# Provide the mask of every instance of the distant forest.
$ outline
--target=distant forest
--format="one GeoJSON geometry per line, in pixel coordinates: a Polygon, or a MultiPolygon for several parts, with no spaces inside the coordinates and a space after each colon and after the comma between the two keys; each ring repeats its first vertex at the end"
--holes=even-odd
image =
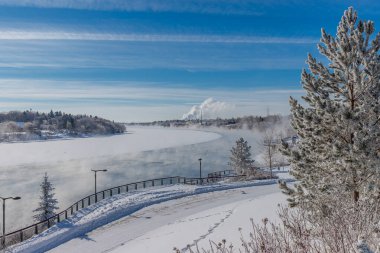
{"type": "Polygon", "coordinates": [[[216,127],[232,129],[248,129],[253,130],[264,131],[269,128],[275,126],[282,125],[289,131],[289,135],[293,134],[293,131],[290,125],[288,116],[274,115],[269,115],[267,116],[248,116],[232,118],[224,119],[219,118],[213,119],[207,119],[199,120],[201,119],[189,120],[173,120],[157,121],[145,123],[128,123],[127,125],[155,126],[170,127],[187,127],[191,126],[208,127],[216,127]]]}
{"type": "Polygon", "coordinates": [[[13,111],[5,113],[0,113],[0,141],[20,141],[29,140],[48,139],[68,137],[83,137],[89,135],[102,135],[123,133],[126,129],[124,124],[117,123],[95,116],[67,114],[60,111],[53,112],[52,110],[48,113],[42,113],[28,110],[26,111],[13,111]]]}

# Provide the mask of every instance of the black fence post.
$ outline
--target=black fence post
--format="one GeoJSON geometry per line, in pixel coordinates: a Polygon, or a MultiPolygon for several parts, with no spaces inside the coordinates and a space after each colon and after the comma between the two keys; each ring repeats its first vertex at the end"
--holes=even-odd
{"type": "Polygon", "coordinates": [[[113,189],[110,189],[110,196],[113,196],[113,189]]]}
{"type": "Polygon", "coordinates": [[[20,242],[23,242],[23,230],[21,230],[20,233],[20,242]]]}
{"type": "Polygon", "coordinates": [[[60,214],[58,214],[57,217],[57,223],[61,222],[60,221],[60,214]]]}
{"type": "Polygon", "coordinates": [[[65,219],[69,218],[68,217],[67,210],[65,210],[65,219]]]}
{"type": "Polygon", "coordinates": [[[91,196],[89,196],[88,199],[88,207],[91,203],[91,196]]]}
{"type": "Polygon", "coordinates": [[[152,180],[152,186],[154,186],[154,180],[152,180]]]}
{"type": "Polygon", "coordinates": [[[147,187],[146,186],[146,182],[144,180],[143,182],[143,188],[147,187]]]}
{"type": "Polygon", "coordinates": [[[48,228],[50,228],[50,219],[47,220],[48,228]]]}
{"type": "Polygon", "coordinates": [[[81,203],[82,201],[82,210],[84,207],[84,199],[82,199],[81,203]]]}
{"type": "Polygon", "coordinates": [[[120,187],[118,187],[118,194],[120,194],[121,190],[120,191],[120,187]]]}
{"type": "Polygon", "coordinates": [[[135,185],[135,190],[137,190],[137,182],[135,185]]]}
{"type": "Polygon", "coordinates": [[[170,184],[174,183],[172,182],[172,178],[170,178],[170,184]]]}
{"type": "Polygon", "coordinates": [[[130,191],[128,189],[128,185],[126,185],[126,192],[130,191]]]}
{"type": "Polygon", "coordinates": [[[35,228],[35,233],[37,236],[38,232],[38,225],[36,223],[35,228]]]}

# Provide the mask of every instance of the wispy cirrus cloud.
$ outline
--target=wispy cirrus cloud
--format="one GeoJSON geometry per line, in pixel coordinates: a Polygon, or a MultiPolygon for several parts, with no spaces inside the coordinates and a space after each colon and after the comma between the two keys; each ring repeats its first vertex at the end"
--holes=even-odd
{"type": "Polygon", "coordinates": [[[0,5],[7,6],[35,7],[42,8],[58,8],[77,9],[100,10],[142,11],[163,12],[173,11],[176,12],[187,12],[210,13],[236,14],[245,15],[259,15],[262,13],[255,8],[260,1],[256,0],[242,0],[238,1],[228,0],[177,0],[108,0],[30,0],[20,0],[16,1],[12,0],[0,0],[0,5]]]}
{"type": "Polygon", "coordinates": [[[97,41],[115,41],[138,42],[167,42],[190,43],[231,43],[254,44],[314,44],[318,42],[318,38],[302,37],[276,37],[254,36],[239,36],[217,35],[195,35],[177,34],[173,35],[169,34],[133,34],[111,33],[95,33],[83,32],[51,31],[43,32],[24,30],[0,30],[0,40],[74,40],[97,41]]]}

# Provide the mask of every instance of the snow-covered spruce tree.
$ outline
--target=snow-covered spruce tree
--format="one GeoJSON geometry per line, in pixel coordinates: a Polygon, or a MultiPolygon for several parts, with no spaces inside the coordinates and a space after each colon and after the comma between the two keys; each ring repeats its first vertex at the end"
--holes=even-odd
{"type": "Polygon", "coordinates": [[[247,141],[245,141],[241,136],[236,142],[236,146],[232,147],[230,151],[231,153],[229,165],[233,168],[238,175],[241,175],[249,173],[252,168],[252,167],[254,160],[251,159],[251,146],[249,146],[247,141]]]}
{"type": "Polygon", "coordinates": [[[58,208],[58,202],[56,198],[54,198],[55,192],[54,194],[54,189],[55,189],[51,183],[48,179],[47,173],[45,173],[43,180],[40,186],[41,186],[41,194],[40,198],[39,207],[33,211],[37,214],[32,217],[37,221],[43,221],[55,215],[55,211],[60,208],[58,208]]]}
{"type": "Polygon", "coordinates": [[[302,75],[302,84],[307,93],[303,98],[307,106],[300,105],[294,98],[290,98],[292,118],[292,125],[301,139],[296,148],[292,149],[284,145],[284,153],[289,156],[292,167],[292,173],[299,182],[295,189],[282,185],[284,192],[290,195],[289,201],[291,206],[301,205],[312,210],[320,210],[325,216],[334,206],[334,198],[341,198],[354,205],[364,201],[370,201],[379,204],[380,168],[380,108],[379,104],[380,88],[380,59],[379,55],[380,41],[380,34],[372,36],[375,30],[373,21],[358,21],[356,12],[351,6],[344,14],[338,26],[336,37],[330,36],[323,28],[321,42],[318,47],[320,53],[327,58],[329,64],[325,65],[309,55],[307,61],[309,71],[303,70],[302,75]]]}

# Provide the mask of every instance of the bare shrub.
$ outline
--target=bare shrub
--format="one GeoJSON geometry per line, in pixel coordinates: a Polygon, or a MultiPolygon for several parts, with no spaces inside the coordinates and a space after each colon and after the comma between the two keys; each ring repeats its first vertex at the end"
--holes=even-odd
{"type": "Polygon", "coordinates": [[[336,208],[324,217],[301,208],[290,208],[280,207],[278,213],[281,223],[277,224],[272,223],[267,219],[263,219],[261,224],[255,224],[251,218],[252,230],[248,238],[244,238],[241,230],[239,229],[241,236],[241,246],[236,248],[229,244],[224,240],[219,243],[211,242],[208,249],[189,248],[187,252],[194,253],[231,253],[235,252],[256,253],[366,253],[378,253],[380,248],[379,231],[380,233],[379,221],[380,219],[376,205],[364,201],[356,204],[348,204],[336,199],[336,208]]]}

